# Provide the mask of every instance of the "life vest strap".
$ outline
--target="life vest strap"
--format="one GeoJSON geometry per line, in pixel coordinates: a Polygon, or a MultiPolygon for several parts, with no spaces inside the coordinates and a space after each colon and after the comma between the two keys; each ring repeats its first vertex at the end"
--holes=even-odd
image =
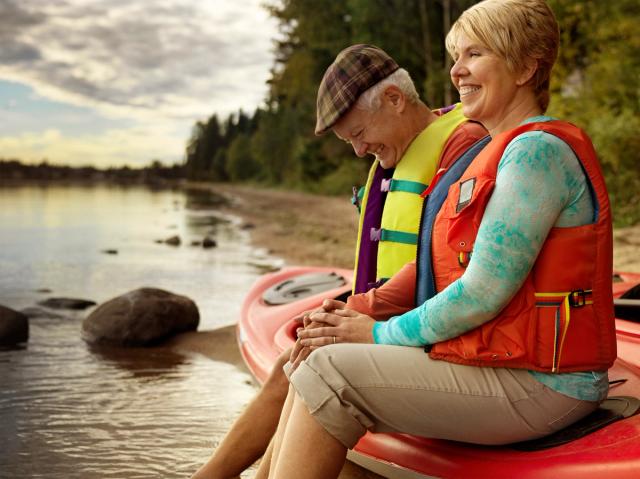
{"type": "Polygon", "coordinates": [[[412,245],[416,245],[418,241],[418,235],[416,234],[400,231],[391,230],[385,229],[381,229],[371,228],[370,233],[370,240],[376,242],[374,241],[385,242],[392,242],[412,245]]]}
{"type": "Polygon", "coordinates": [[[383,180],[381,183],[381,192],[394,192],[396,191],[410,193],[421,195],[428,187],[426,184],[419,182],[408,180],[404,180],[392,178],[391,179],[383,180]]]}

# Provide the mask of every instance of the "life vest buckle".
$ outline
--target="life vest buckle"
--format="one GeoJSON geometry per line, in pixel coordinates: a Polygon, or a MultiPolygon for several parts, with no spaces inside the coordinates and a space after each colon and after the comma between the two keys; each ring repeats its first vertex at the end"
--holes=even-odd
{"type": "Polygon", "coordinates": [[[358,210],[358,212],[360,212],[362,199],[361,191],[362,193],[362,188],[359,189],[356,185],[352,186],[352,195],[351,202],[358,210]]]}
{"type": "Polygon", "coordinates": [[[585,306],[587,303],[587,296],[592,294],[592,290],[587,290],[579,289],[571,291],[568,297],[569,302],[570,306],[576,308],[585,306]]]}

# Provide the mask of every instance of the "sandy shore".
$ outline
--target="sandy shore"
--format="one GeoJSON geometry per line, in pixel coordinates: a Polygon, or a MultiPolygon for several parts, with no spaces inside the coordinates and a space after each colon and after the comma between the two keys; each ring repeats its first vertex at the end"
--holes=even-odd
{"type": "MultiPolygon", "coordinates": [[[[198,185],[199,188],[211,188],[227,197],[229,202],[224,211],[241,217],[245,227],[251,231],[252,242],[256,245],[268,249],[271,254],[283,258],[287,264],[324,265],[352,268],[357,226],[357,213],[347,197],[331,197],[292,192],[231,185],[198,185]]],[[[234,324],[214,331],[202,331],[183,334],[172,339],[167,345],[177,352],[198,353],[215,360],[231,363],[240,368],[245,368],[236,344],[234,324]]],[[[640,272],[640,224],[629,228],[619,229],[614,232],[614,268],[623,271],[640,272]]],[[[381,477],[348,462],[340,477],[345,479],[381,477]]]]}
{"type": "MultiPolygon", "coordinates": [[[[348,197],[332,197],[292,192],[223,184],[205,186],[225,195],[231,203],[224,210],[242,217],[246,224],[251,225],[252,240],[254,244],[268,249],[274,255],[284,258],[288,264],[317,265],[328,265],[337,267],[352,268],[354,263],[354,251],[358,217],[355,208],[349,201],[348,197]]],[[[614,230],[614,269],[640,273],[640,224],[633,226],[614,230]]]]}

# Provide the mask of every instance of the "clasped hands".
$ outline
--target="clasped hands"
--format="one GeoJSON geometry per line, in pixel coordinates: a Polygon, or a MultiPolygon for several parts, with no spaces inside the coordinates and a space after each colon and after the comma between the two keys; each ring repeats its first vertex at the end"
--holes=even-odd
{"type": "Polygon", "coordinates": [[[298,337],[290,357],[290,361],[294,369],[316,349],[323,346],[340,343],[374,343],[373,332],[374,319],[351,309],[346,308],[346,303],[332,299],[325,299],[318,309],[304,312],[293,318],[293,319],[303,324],[297,331],[298,337]]]}

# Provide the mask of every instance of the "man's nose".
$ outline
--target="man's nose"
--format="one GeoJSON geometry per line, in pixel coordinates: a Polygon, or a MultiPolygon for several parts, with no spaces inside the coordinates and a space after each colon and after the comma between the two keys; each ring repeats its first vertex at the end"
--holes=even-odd
{"type": "Polygon", "coordinates": [[[358,157],[364,157],[367,153],[368,147],[368,143],[359,141],[357,141],[352,143],[353,148],[355,153],[358,157]]]}

